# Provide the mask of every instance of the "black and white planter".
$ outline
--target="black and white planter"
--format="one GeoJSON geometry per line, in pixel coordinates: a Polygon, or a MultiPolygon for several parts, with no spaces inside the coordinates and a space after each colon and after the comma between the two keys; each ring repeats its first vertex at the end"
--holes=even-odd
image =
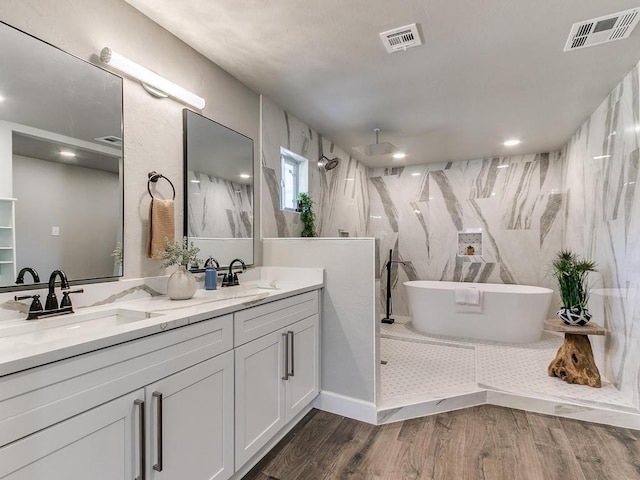
{"type": "Polygon", "coordinates": [[[555,313],[564,323],[568,325],[583,326],[587,324],[590,320],[592,316],[586,308],[583,309],[578,307],[569,308],[563,307],[555,313]]]}

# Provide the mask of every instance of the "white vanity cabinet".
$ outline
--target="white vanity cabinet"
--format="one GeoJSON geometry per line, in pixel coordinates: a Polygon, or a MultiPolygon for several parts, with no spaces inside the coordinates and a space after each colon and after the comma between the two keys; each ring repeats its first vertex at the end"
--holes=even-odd
{"type": "Polygon", "coordinates": [[[314,291],[236,313],[234,320],[236,346],[235,351],[236,381],[235,404],[235,456],[236,470],[241,467],[265,446],[274,435],[308,405],[319,392],[319,335],[318,292],[314,291]]]}
{"type": "Polygon", "coordinates": [[[159,480],[163,479],[226,480],[234,473],[233,453],[234,365],[233,352],[230,351],[145,387],[148,424],[147,446],[149,470],[148,479],[159,480]]]}
{"type": "Polygon", "coordinates": [[[144,391],[139,390],[128,395],[121,397],[24,438],[0,449],[0,479],[12,480],[58,479],[63,480],[120,480],[141,479],[140,472],[144,468],[140,449],[143,441],[144,391]]]}
{"type": "Polygon", "coordinates": [[[255,306],[242,305],[239,311],[165,331],[162,324],[154,334],[0,377],[0,480],[222,480],[240,478],[242,468],[247,468],[292,425],[319,392],[319,289],[255,306]]]}
{"type": "Polygon", "coordinates": [[[51,480],[121,479],[128,480],[189,478],[195,480],[225,480],[233,475],[233,401],[234,397],[232,315],[227,315],[22,372],[4,378],[0,392],[0,446],[0,479],[51,480]]]}

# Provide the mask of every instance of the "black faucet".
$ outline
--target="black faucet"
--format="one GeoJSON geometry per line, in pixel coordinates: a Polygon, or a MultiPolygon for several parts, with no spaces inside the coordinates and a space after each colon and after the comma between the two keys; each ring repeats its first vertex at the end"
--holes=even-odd
{"type": "Polygon", "coordinates": [[[40,279],[38,274],[36,270],[30,267],[23,267],[19,272],[17,277],[15,281],[16,284],[24,284],[24,277],[25,273],[30,273],[33,279],[34,284],[35,283],[39,283],[40,279]]]}
{"type": "Polygon", "coordinates": [[[57,298],[55,292],[55,285],[56,277],[60,277],[60,284],[62,290],[68,290],[69,286],[68,281],[66,275],[63,271],[59,270],[54,270],[51,274],[49,279],[48,286],[48,293],[45,306],[45,310],[55,310],[59,308],[57,298]]]}
{"type": "Polygon", "coordinates": [[[239,285],[239,281],[236,273],[234,274],[232,270],[235,263],[238,262],[242,264],[242,270],[245,271],[246,267],[245,262],[240,259],[235,259],[231,261],[229,266],[229,270],[228,274],[225,274],[223,278],[222,286],[234,286],[239,285]]]}

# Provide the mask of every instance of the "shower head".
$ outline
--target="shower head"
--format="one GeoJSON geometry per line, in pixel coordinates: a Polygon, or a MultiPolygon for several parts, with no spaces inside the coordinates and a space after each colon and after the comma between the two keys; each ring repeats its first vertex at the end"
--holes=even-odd
{"type": "Polygon", "coordinates": [[[376,127],[374,130],[376,143],[363,146],[353,147],[355,151],[363,155],[368,157],[375,156],[379,156],[386,155],[398,152],[398,148],[394,145],[389,142],[379,142],[379,135],[380,129],[376,127]]]}
{"type": "Polygon", "coordinates": [[[323,168],[327,171],[331,170],[338,166],[339,162],[339,160],[336,156],[332,159],[330,159],[324,155],[322,155],[322,156],[318,162],[319,167],[323,168]]]}

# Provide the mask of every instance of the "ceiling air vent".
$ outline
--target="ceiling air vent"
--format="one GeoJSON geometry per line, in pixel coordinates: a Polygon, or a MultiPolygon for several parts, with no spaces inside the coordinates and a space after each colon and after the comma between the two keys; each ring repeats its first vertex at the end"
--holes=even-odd
{"type": "Polygon", "coordinates": [[[415,23],[384,32],[379,34],[388,53],[392,53],[400,51],[404,51],[410,48],[422,45],[422,41],[419,32],[415,23]]]}
{"type": "Polygon", "coordinates": [[[99,141],[107,144],[121,147],[122,145],[122,140],[121,138],[116,136],[110,135],[111,136],[107,136],[95,138],[96,141],[99,141]]]}
{"type": "Polygon", "coordinates": [[[573,25],[564,49],[565,52],[622,39],[629,37],[636,25],[640,19],[640,8],[636,8],[580,22],[573,25]]]}

